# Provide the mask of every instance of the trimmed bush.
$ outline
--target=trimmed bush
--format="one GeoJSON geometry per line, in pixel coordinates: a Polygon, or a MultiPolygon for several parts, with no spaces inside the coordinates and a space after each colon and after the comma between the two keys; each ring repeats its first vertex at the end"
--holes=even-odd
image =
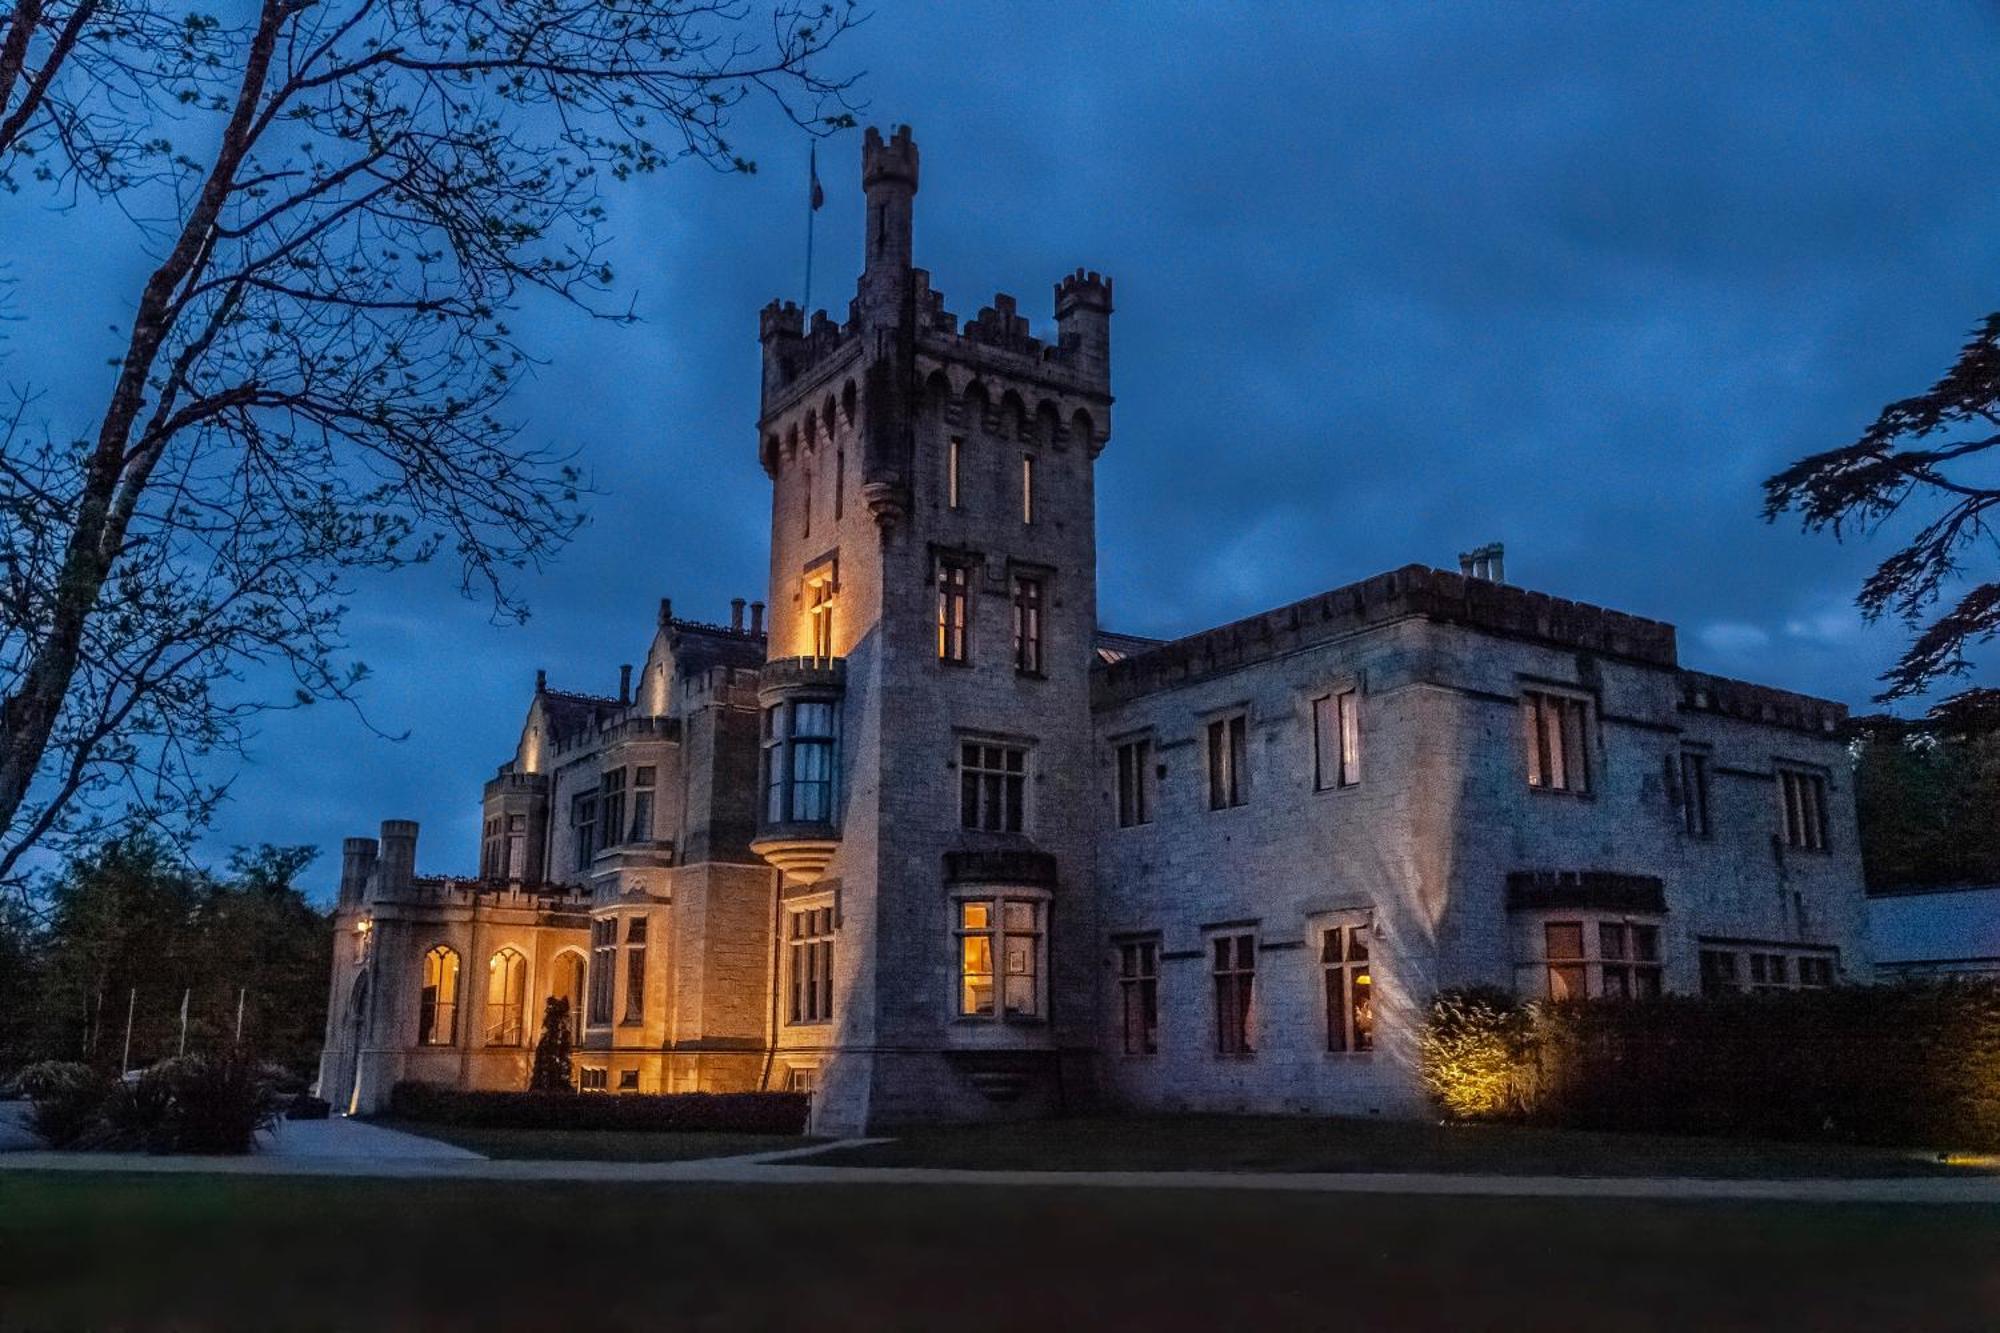
{"type": "Polygon", "coordinates": [[[2000,983],[1980,979],[1924,985],[1758,992],[1711,998],[1672,996],[1643,1002],[1597,1001],[1509,1006],[1459,995],[1440,995],[1420,1043],[1425,1081],[1440,1109],[1458,1119],[1502,1117],[1574,1127],[1980,1149],[2000,1149],[2000,983]]]}
{"type": "Polygon", "coordinates": [[[778,1134],[803,1134],[809,1102],[806,1094],[777,1092],[641,1094],[579,1094],[568,1091],[466,1091],[406,1080],[393,1086],[389,1108],[391,1115],[412,1120],[469,1127],[664,1132],[709,1131],[778,1134]]]}
{"type": "Polygon", "coordinates": [[[66,1148],[80,1144],[92,1131],[101,1109],[116,1082],[111,1076],[89,1065],[74,1062],[50,1061],[29,1066],[19,1077],[19,1088],[33,1103],[28,1127],[53,1148],[66,1148]]]}

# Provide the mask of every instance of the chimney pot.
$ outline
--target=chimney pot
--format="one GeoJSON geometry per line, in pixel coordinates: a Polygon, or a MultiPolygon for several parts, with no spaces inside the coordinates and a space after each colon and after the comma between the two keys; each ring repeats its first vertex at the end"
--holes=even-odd
{"type": "Polygon", "coordinates": [[[537,694],[543,693],[546,689],[546,670],[537,668],[535,679],[535,688],[537,694]]]}
{"type": "Polygon", "coordinates": [[[672,618],[672,606],[670,597],[661,597],[659,601],[658,618],[659,625],[663,627],[667,625],[672,618]]]}
{"type": "Polygon", "coordinates": [[[764,631],[764,620],[765,604],[761,601],[753,601],[750,605],[750,632],[754,635],[761,635],[764,631]]]}
{"type": "Polygon", "coordinates": [[[631,682],[633,668],[631,664],[621,664],[620,669],[620,675],[618,699],[621,705],[630,703],[631,695],[631,682]]]}
{"type": "Polygon", "coordinates": [[[733,598],[731,602],[731,630],[741,631],[743,627],[743,620],[746,601],[742,598],[733,598]]]}

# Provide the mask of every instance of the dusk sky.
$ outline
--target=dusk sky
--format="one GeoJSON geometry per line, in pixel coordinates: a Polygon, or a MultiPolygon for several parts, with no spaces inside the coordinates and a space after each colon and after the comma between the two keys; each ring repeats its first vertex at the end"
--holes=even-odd
{"type": "MultiPolygon", "coordinates": [[[[1902,631],[1861,624],[1851,598],[1884,543],[1842,545],[1759,519],[1760,480],[1798,455],[1850,441],[1886,401],[1926,388],[2000,296],[2000,16],[1990,5],[1200,7],[881,3],[832,59],[862,77],[863,123],[911,123],[922,152],[916,257],[962,319],[1005,290],[1046,333],[1053,280],[1082,264],[1115,276],[1113,437],[1098,466],[1101,612],[1107,628],[1167,637],[1197,630],[1412,561],[1451,566],[1463,548],[1504,540],[1510,582],[1677,623],[1687,665],[1866,705],[1902,631]]],[[[474,870],[481,783],[509,753],[539,666],[562,688],[615,693],[620,663],[641,659],[663,594],[685,615],[726,621],[730,597],[762,598],[770,491],[756,459],[759,306],[801,294],[807,140],[771,115],[748,112],[735,136],[761,169],[747,178],[684,166],[613,189],[614,262],[645,323],[622,329],[538,306],[516,321],[546,362],[513,401],[531,436],[576,447],[597,488],[590,525],[556,565],[524,582],[531,623],[495,628],[444,567],[363,584],[353,599],[351,645],[372,670],[367,717],[326,705],[267,718],[207,850],[265,841],[323,846],[310,888],[329,897],[341,839],[396,816],[422,821],[422,872],[474,870]]],[[[52,431],[87,434],[144,264],[122,219],[58,212],[27,193],[0,205],[17,284],[0,379],[35,385],[52,431]]],[[[860,262],[859,133],[824,142],[814,301],[843,313],[860,262]]]]}

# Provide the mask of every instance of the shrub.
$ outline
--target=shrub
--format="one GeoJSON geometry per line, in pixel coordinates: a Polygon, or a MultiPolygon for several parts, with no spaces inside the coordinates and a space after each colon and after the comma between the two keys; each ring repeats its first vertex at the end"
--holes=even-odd
{"type": "Polygon", "coordinates": [[[193,1055],[164,1064],[173,1100],[172,1151],[207,1154],[243,1154],[252,1150],[255,1133],[275,1127],[282,1102],[270,1070],[240,1052],[193,1055]]]}
{"type": "Polygon", "coordinates": [[[770,1092],[583,1095],[567,1091],[464,1091],[409,1080],[393,1086],[389,1113],[406,1119],[469,1127],[662,1132],[709,1131],[780,1134],[803,1134],[809,1101],[803,1093],[770,1092]]]}
{"type": "Polygon", "coordinates": [[[1526,1084],[1530,1066],[1523,1053],[1533,1019],[1505,993],[1491,987],[1444,992],[1433,1003],[1428,1023],[1419,1035],[1420,1071],[1426,1091],[1445,1114],[1456,1119],[1492,1119],[1522,1113],[1528,1103],[1526,1084]]]}
{"type": "Polygon", "coordinates": [[[136,1079],[112,1080],[92,1122],[77,1142],[76,1147],[104,1150],[142,1150],[161,1153],[174,1151],[174,1087],[165,1063],[143,1071],[136,1079]]]}
{"type": "Polygon", "coordinates": [[[115,1082],[109,1075],[90,1066],[74,1062],[50,1061],[29,1066],[19,1077],[20,1090],[33,1101],[28,1127],[52,1147],[65,1148],[76,1145],[90,1133],[115,1082]]]}
{"type": "Polygon", "coordinates": [[[1445,1113],[1460,1118],[1503,1116],[1565,1126],[1991,1149],[2000,1147],[2000,983],[1981,979],[1885,987],[1748,993],[1711,998],[1673,996],[1642,1002],[1604,1000],[1508,1008],[1489,997],[1439,996],[1420,1041],[1423,1077],[1445,1113]]]}
{"type": "Polygon", "coordinates": [[[541,1028],[534,1055],[529,1089],[536,1091],[566,1092],[572,1090],[570,1005],[566,998],[552,995],[546,1001],[541,1028]]]}

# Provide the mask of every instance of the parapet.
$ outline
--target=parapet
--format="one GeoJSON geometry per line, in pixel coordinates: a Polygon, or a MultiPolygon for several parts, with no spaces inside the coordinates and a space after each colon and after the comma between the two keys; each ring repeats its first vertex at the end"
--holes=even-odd
{"type": "Polygon", "coordinates": [[[1113,279],[1079,267],[1073,274],[1065,276],[1054,286],[1055,315],[1059,321],[1077,309],[1092,309],[1108,315],[1113,311],[1113,279]]]}
{"type": "Polygon", "coordinates": [[[773,299],[759,313],[759,342],[768,343],[778,337],[802,337],[804,329],[804,315],[798,303],[773,299]]]}
{"type": "Polygon", "coordinates": [[[1694,671],[1681,672],[1681,706],[1685,711],[1707,712],[1740,720],[1825,736],[1838,735],[1848,716],[1847,707],[1837,702],[1694,671]]]}
{"type": "Polygon", "coordinates": [[[870,127],[865,131],[863,143],[863,190],[891,180],[904,182],[913,190],[917,188],[919,173],[919,153],[908,124],[895,127],[890,139],[885,142],[877,129],[870,127]]]}

